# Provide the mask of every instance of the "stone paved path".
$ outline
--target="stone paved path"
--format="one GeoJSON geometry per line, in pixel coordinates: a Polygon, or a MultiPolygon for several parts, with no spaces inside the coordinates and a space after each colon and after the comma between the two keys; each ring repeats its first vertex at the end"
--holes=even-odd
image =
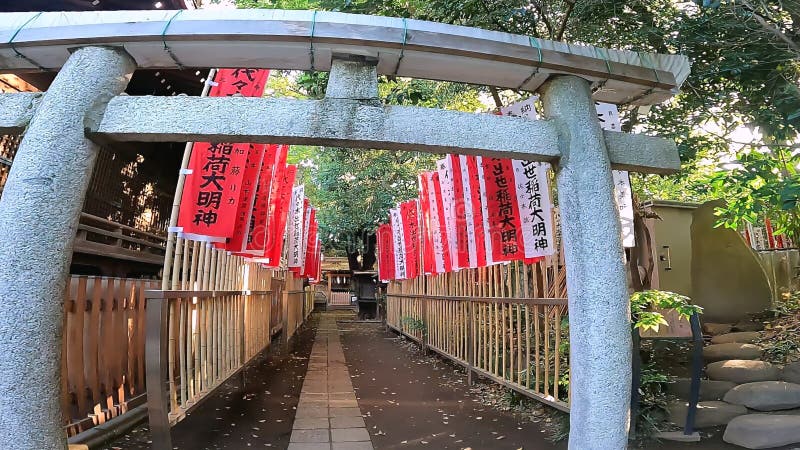
{"type": "Polygon", "coordinates": [[[336,322],[338,314],[326,313],[321,315],[297,409],[288,450],[372,450],[373,446],[354,392],[341,343],[336,322]]]}

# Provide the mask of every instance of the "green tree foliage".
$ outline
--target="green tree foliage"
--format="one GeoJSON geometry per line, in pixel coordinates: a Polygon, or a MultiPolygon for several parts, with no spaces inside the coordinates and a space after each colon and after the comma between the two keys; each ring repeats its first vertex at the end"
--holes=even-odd
{"type": "MultiPolygon", "coordinates": [[[[723,197],[728,203],[718,211],[724,224],[732,227],[770,215],[779,230],[800,238],[798,170],[800,163],[800,89],[800,2],[773,0],[697,0],[689,3],[672,0],[436,0],[236,0],[241,7],[318,9],[416,18],[620,49],[686,54],[692,63],[692,73],[679,94],[669,102],[647,109],[622,107],[623,130],[657,134],[676,140],[684,166],[681,173],[670,177],[635,176],[634,187],[642,196],[697,201],[723,197]],[[740,137],[743,126],[753,131],[752,136],[740,137]]],[[[416,105],[419,80],[413,80],[396,93],[381,89],[388,101],[416,105]]],[[[518,98],[518,93],[507,91],[494,96],[496,100],[518,98]]],[[[308,89],[321,86],[316,79],[307,78],[308,89]]]]}

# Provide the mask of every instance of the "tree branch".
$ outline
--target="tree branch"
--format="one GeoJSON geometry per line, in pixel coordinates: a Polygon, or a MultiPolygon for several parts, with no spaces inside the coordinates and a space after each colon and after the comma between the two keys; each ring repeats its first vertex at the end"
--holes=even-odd
{"type": "Polygon", "coordinates": [[[553,39],[554,35],[554,31],[552,25],[549,20],[545,12],[542,4],[537,0],[533,0],[531,3],[537,11],[540,16],[541,16],[541,20],[545,25],[548,30],[550,39],[553,39]]]}
{"type": "Polygon", "coordinates": [[[800,54],[800,45],[792,40],[792,39],[774,25],[770,23],[762,16],[757,12],[755,7],[746,0],[741,0],[741,4],[745,6],[752,14],[753,18],[766,30],[784,42],[796,53],[800,54]]]}
{"type": "Polygon", "coordinates": [[[558,41],[562,40],[570,17],[573,11],[575,4],[575,0],[566,0],[567,4],[563,19],[554,37],[554,40],[558,41]]]}
{"type": "Polygon", "coordinates": [[[497,88],[493,86],[489,86],[490,91],[493,98],[495,102],[497,110],[499,110],[504,106],[502,100],[499,95],[497,88]]]}

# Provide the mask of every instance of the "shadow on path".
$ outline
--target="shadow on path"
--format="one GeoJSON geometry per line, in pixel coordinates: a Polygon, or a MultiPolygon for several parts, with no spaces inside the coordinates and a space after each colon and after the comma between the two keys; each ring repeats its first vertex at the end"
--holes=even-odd
{"type": "MultiPolygon", "coordinates": [[[[290,353],[281,353],[279,341],[274,340],[270,348],[255,358],[244,372],[245,382],[243,387],[239,376],[234,376],[225,383],[193,413],[174,427],[172,433],[174,447],[182,450],[270,448],[284,449],[288,447],[295,413],[316,329],[316,319],[311,321],[299,330],[292,342],[290,353]]],[[[149,429],[144,425],[107,446],[124,450],[139,450],[150,449],[149,429]]]]}

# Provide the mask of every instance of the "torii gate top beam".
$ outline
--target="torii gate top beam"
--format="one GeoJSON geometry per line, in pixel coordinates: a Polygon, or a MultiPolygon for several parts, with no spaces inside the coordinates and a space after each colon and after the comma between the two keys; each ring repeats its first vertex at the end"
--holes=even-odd
{"type": "Polygon", "coordinates": [[[190,10],[185,11],[133,11],[10,13],[0,14],[0,71],[21,72],[44,69],[56,70],[64,64],[73,48],[91,45],[121,46],[135,59],[139,68],[216,67],[262,67],[276,69],[329,70],[333,53],[353,54],[376,58],[378,73],[536,91],[550,75],[573,74],[595,83],[594,100],[620,104],[658,104],[674,94],[689,72],[688,59],[679,55],[657,55],[573,45],[504,33],[416,20],[328,12],[272,10],[190,10]]]}

